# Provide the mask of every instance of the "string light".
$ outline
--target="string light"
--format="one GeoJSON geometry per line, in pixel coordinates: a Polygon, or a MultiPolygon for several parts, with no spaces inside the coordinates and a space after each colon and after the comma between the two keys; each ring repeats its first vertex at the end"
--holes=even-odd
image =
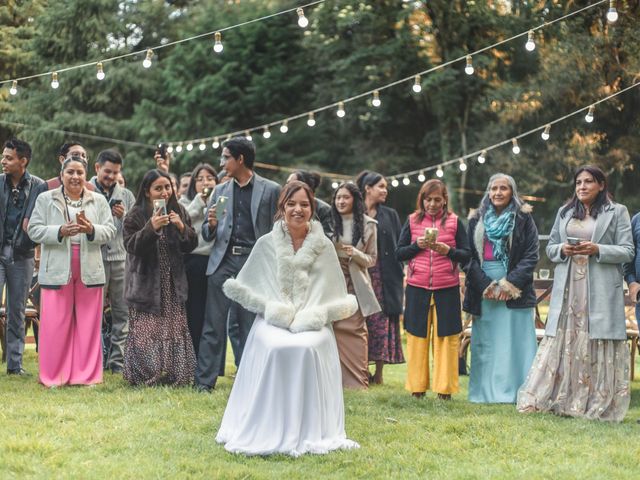
{"type": "Polygon", "coordinates": [[[340,101],[338,105],[338,110],[337,108],[336,114],[339,118],[343,118],[346,114],[344,107],[344,102],[342,101],[340,101]]]}
{"type": "Polygon", "coordinates": [[[547,141],[550,137],[550,131],[551,125],[549,124],[547,124],[541,134],[541,138],[545,141],[547,141]]]}
{"type": "Polygon", "coordinates": [[[399,180],[398,182],[397,178],[393,178],[391,182],[391,184],[394,188],[399,186],[399,180]]]}
{"type": "Polygon", "coordinates": [[[146,56],[144,60],[143,61],[143,67],[147,69],[151,67],[152,65],[152,58],[154,54],[152,49],[148,49],[146,52],[146,56]]]}
{"type": "Polygon", "coordinates": [[[308,115],[307,124],[309,127],[313,127],[317,124],[316,123],[314,112],[310,112],[308,115]]]}
{"type": "Polygon", "coordinates": [[[466,171],[468,167],[467,168],[467,164],[464,161],[464,159],[460,159],[459,168],[462,172],[466,171]]]}
{"type": "Polygon", "coordinates": [[[182,143],[179,143],[176,148],[176,152],[178,153],[182,152],[183,148],[183,147],[182,143]]]}
{"type": "Polygon", "coordinates": [[[102,62],[98,62],[97,65],[97,72],[96,77],[98,80],[102,80],[105,78],[105,74],[103,68],[103,64],[102,62]]]}
{"type": "Polygon", "coordinates": [[[200,143],[199,148],[200,151],[204,151],[206,149],[206,145],[205,145],[204,141],[200,143]]]}
{"type": "Polygon", "coordinates": [[[338,188],[339,184],[337,181],[333,181],[331,185],[334,190],[338,188]]]}
{"type": "Polygon", "coordinates": [[[284,134],[288,132],[288,121],[286,120],[284,120],[279,128],[280,132],[284,134]]]}
{"type": "Polygon", "coordinates": [[[270,132],[268,127],[266,126],[265,125],[263,132],[263,136],[265,139],[269,139],[271,136],[271,132],[270,132]]]}
{"type": "Polygon", "coordinates": [[[426,178],[424,171],[420,171],[420,172],[417,178],[418,178],[418,181],[422,183],[423,182],[425,182],[426,178]]]}
{"type": "Polygon", "coordinates": [[[301,28],[305,28],[308,26],[309,22],[307,18],[305,17],[303,8],[299,8],[295,11],[297,11],[298,19],[298,24],[301,28]]]}
{"type": "Polygon", "coordinates": [[[611,23],[615,23],[618,19],[618,13],[616,7],[616,0],[610,0],[610,5],[606,15],[607,20],[611,23]]]}
{"type": "Polygon", "coordinates": [[[442,178],[444,176],[444,172],[442,168],[442,167],[439,166],[436,172],[436,176],[439,178],[442,178]]]}
{"type": "Polygon", "coordinates": [[[212,148],[214,149],[218,149],[220,145],[220,143],[218,137],[215,137],[212,143],[212,148]]]}
{"type": "Polygon", "coordinates": [[[408,186],[410,183],[410,178],[407,176],[405,176],[402,181],[403,185],[408,186]]]}
{"type": "Polygon", "coordinates": [[[479,164],[484,164],[486,161],[486,157],[487,153],[486,150],[484,150],[478,155],[477,160],[479,164]]]}
{"type": "Polygon", "coordinates": [[[379,91],[377,90],[376,89],[373,93],[373,97],[371,102],[372,106],[376,107],[380,107],[381,105],[381,101],[379,97],[379,91]]]}
{"type": "Polygon", "coordinates": [[[221,33],[219,32],[215,32],[214,37],[214,45],[213,49],[215,53],[220,53],[223,51],[224,47],[221,40],[221,33]]]}
{"type": "Polygon", "coordinates": [[[587,123],[592,123],[594,120],[594,114],[595,106],[593,105],[592,104],[589,108],[587,113],[584,118],[587,123]]]}
{"type": "Polygon", "coordinates": [[[57,89],[59,87],[58,74],[57,72],[53,72],[52,75],[51,86],[53,89],[57,89]]]}
{"type": "Polygon", "coordinates": [[[244,135],[247,141],[252,141],[252,137],[249,130],[245,130],[244,135]]]}
{"type": "Polygon", "coordinates": [[[422,89],[421,82],[421,77],[420,75],[416,75],[414,79],[414,84],[412,87],[413,92],[416,93],[420,93],[422,89]]]}
{"type": "Polygon", "coordinates": [[[167,152],[171,154],[172,152],[173,154],[174,149],[172,145],[168,145],[167,150],[167,152]]]}
{"type": "Polygon", "coordinates": [[[192,151],[193,149],[193,142],[192,144],[191,142],[187,144],[186,149],[188,151],[192,151]]]}
{"type": "Polygon", "coordinates": [[[467,55],[466,58],[466,65],[464,70],[467,75],[471,75],[474,73],[474,69],[471,55],[467,55]]]}
{"type": "Polygon", "coordinates": [[[531,52],[535,50],[536,46],[534,39],[534,35],[535,35],[533,30],[528,31],[528,38],[525,47],[527,51],[531,52]]]}
{"type": "Polygon", "coordinates": [[[513,138],[512,141],[512,150],[513,154],[518,155],[520,152],[521,151],[516,138],[513,138]]]}
{"type": "Polygon", "coordinates": [[[9,93],[12,95],[16,95],[18,92],[17,88],[18,82],[15,80],[13,80],[12,85],[10,88],[9,93]]]}

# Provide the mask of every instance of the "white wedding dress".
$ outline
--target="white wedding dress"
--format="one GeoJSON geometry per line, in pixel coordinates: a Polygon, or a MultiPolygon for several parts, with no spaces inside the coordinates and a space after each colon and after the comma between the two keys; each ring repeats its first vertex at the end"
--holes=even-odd
{"type": "Polygon", "coordinates": [[[344,409],[340,366],[335,338],[330,327],[326,326],[319,330],[296,333],[271,325],[258,315],[248,337],[242,358],[216,440],[224,445],[227,451],[249,455],[266,455],[278,453],[297,456],[307,453],[322,454],[338,449],[358,448],[359,444],[346,438],[344,423],[344,409]]]}

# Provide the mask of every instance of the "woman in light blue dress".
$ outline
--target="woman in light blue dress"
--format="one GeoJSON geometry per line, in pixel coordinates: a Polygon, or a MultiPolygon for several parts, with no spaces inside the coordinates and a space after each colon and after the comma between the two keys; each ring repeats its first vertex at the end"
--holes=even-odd
{"type": "Polygon", "coordinates": [[[531,206],[523,202],[518,195],[516,183],[512,177],[499,173],[490,178],[487,189],[478,209],[470,220],[468,233],[472,257],[465,269],[466,275],[465,299],[463,309],[474,316],[471,340],[471,368],[469,384],[469,401],[479,403],[515,403],[518,390],[525,380],[537,349],[534,321],[534,310],[536,298],[533,282],[533,273],[539,258],[538,231],[531,215],[531,206]]]}

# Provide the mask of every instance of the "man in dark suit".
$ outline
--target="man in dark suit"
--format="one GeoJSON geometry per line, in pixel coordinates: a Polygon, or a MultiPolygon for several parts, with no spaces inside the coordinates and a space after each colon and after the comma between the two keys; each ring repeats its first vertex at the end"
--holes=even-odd
{"type": "Polygon", "coordinates": [[[242,351],[255,316],[227,298],[222,291],[222,285],[229,278],[235,277],[242,267],[258,238],[272,230],[280,189],[279,185],[254,173],[255,145],[244,137],[236,137],[224,142],[222,154],[227,174],[232,180],[216,187],[208,207],[207,220],[202,226],[203,238],[208,241],[215,240],[209,259],[207,270],[208,282],[204,325],[199,349],[195,382],[197,390],[211,391],[215,386],[220,369],[224,362],[226,336],[225,331],[228,317],[234,318],[239,327],[239,344],[236,348],[236,366],[240,361],[242,351]]]}

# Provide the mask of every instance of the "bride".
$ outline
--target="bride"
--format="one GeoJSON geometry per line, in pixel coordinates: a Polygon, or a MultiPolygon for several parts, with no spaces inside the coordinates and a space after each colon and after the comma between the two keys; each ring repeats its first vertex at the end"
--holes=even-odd
{"type": "Polygon", "coordinates": [[[319,221],[310,221],[314,213],[314,195],[307,185],[299,181],[293,181],[284,187],[279,199],[276,220],[272,232],[260,238],[236,279],[230,279],[223,285],[226,296],[258,314],[247,340],[244,352],[216,440],[230,452],[257,455],[280,453],[297,456],[307,453],[323,454],[336,449],[358,448],[359,444],[346,438],[344,427],[344,409],[339,358],[331,323],[351,316],[358,308],[355,298],[348,293],[333,245],[325,235],[319,221]]]}

